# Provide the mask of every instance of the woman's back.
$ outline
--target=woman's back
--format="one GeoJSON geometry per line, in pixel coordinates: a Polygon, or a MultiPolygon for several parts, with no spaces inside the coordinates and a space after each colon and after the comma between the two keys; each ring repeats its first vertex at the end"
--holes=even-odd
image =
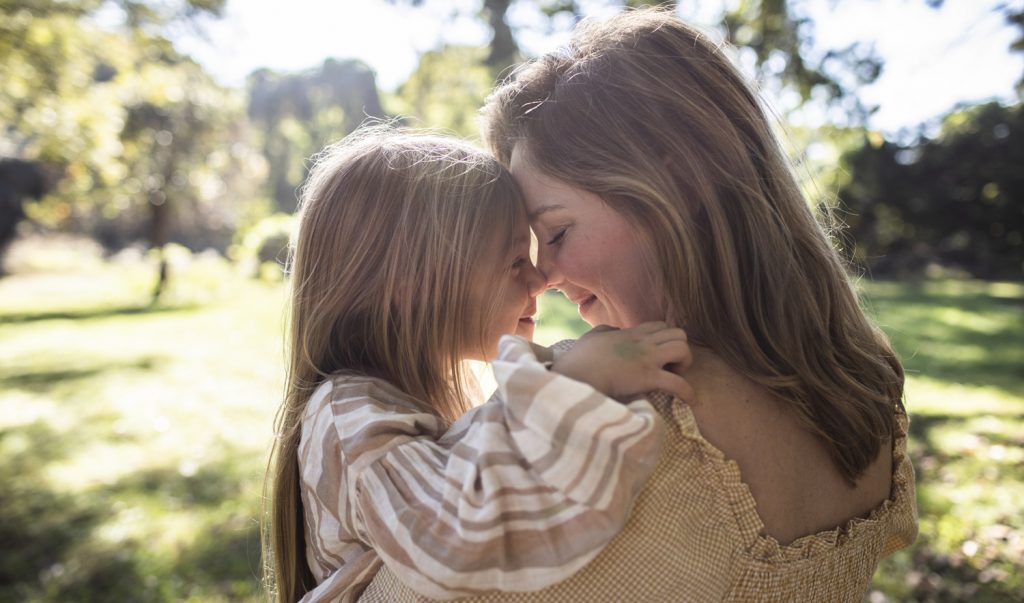
{"type": "Polygon", "coordinates": [[[727,458],[737,463],[743,480],[757,504],[757,512],[764,524],[764,534],[774,538],[782,544],[787,544],[801,537],[843,525],[848,520],[866,515],[889,496],[892,471],[891,443],[883,446],[878,456],[852,488],[838,471],[820,439],[807,431],[786,407],[786,403],[733,369],[706,348],[694,348],[694,363],[686,375],[696,391],[697,403],[692,406],[692,412],[702,435],[727,458]]]}

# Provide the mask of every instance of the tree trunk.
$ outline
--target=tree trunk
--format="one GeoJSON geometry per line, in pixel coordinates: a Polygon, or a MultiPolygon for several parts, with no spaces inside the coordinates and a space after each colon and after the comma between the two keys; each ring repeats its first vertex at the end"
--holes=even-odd
{"type": "Polygon", "coordinates": [[[162,191],[150,191],[149,201],[151,212],[151,217],[149,238],[152,248],[158,250],[159,262],[157,281],[151,297],[151,305],[155,305],[158,301],[166,287],[169,275],[167,261],[164,248],[167,243],[167,227],[168,215],[167,200],[162,191]]]}
{"type": "Polygon", "coordinates": [[[495,73],[499,73],[514,64],[519,50],[506,19],[506,14],[509,8],[510,0],[484,0],[484,7],[487,20],[494,33],[490,46],[490,52],[485,62],[495,73]]]}

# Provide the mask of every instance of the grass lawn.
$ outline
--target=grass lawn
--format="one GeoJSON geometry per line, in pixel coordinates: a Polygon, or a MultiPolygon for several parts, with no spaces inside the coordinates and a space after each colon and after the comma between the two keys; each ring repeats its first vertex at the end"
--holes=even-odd
{"type": "MultiPolygon", "coordinates": [[[[153,272],[143,262],[91,263],[72,272],[28,271],[0,279],[0,481],[0,601],[258,601],[258,525],[262,480],[273,415],[282,390],[282,286],[241,279],[221,259],[196,257],[180,263],[166,301],[153,308],[146,303],[153,272]]],[[[907,402],[912,415],[912,452],[918,473],[921,535],[917,545],[885,562],[870,600],[1005,601],[1024,600],[1024,525],[1020,501],[1024,499],[1024,285],[937,281],[922,284],[866,283],[862,289],[874,314],[893,339],[908,369],[907,402]]],[[[553,293],[544,295],[538,337],[542,344],[573,336],[584,327],[572,306],[553,293]]]]}

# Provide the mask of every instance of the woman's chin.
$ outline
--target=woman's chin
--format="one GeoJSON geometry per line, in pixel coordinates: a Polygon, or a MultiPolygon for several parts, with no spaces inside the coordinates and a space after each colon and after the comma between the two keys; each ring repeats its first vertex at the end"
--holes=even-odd
{"type": "Polygon", "coordinates": [[[580,317],[588,324],[592,327],[603,326],[609,326],[617,328],[621,328],[619,324],[614,324],[615,320],[609,315],[595,298],[591,298],[589,302],[586,302],[578,306],[580,317]]]}

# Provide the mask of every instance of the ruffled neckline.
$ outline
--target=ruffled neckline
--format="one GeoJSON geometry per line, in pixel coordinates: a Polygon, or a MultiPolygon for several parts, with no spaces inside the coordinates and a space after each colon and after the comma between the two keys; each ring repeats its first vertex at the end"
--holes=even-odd
{"type": "Polygon", "coordinates": [[[742,480],[739,466],[702,436],[690,407],[676,398],[671,405],[672,416],[684,437],[694,442],[702,451],[718,477],[739,528],[748,553],[756,561],[773,564],[784,564],[815,558],[841,548],[846,542],[861,540],[874,534],[886,534],[886,528],[897,512],[908,504],[908,497],[913,496],[913,471],[906,451],[909,420],[903,409],[895,412],[895,440],[893,448],[893,473],[890,497],[864,517],[853,518],[838,527],[803,536],[786,545],[780,544],[774,537],[763,534],[764,524],[757,512],[756,502],[748,486],[742,480]]]}

